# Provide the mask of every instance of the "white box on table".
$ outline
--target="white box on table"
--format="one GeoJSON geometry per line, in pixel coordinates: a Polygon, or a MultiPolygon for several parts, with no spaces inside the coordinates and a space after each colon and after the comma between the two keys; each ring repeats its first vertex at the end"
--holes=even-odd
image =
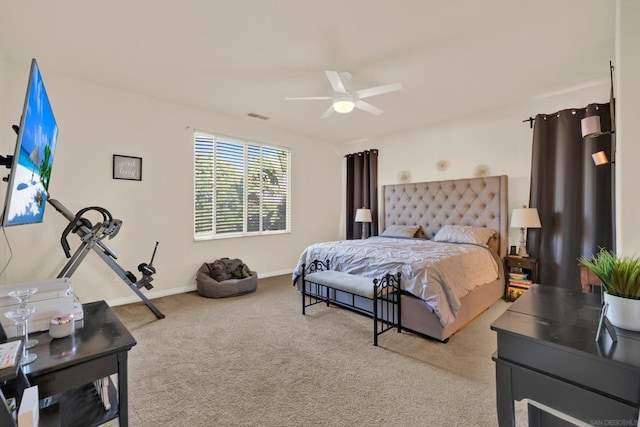
{"type": "Polygon", "coordinates": [[[18,427],[38,427],[39,421],[39,399],[38,386],[36,385],[24,390],[17,417],[18,427]]]}
{"type": "Polygon", "coordinates": [[[73,314],[76,321],[83,319],[83,313],[82,304],[76,299],[70,278],[57,278],[44,281],[4,285],[0,285],[0,323],[4,329],[7,336],[12,337],[16,335],[16,329],[12,321],[5,317],[4,313],[18,307],[18,301],[8,295],[9,291],[20,289],[36,288],[37,292],[30,297],[28,304],[36,309],[35,313],[28,319],[29,332],[45,331],[49,329],[50,321],[53,317],[65,314],[73,314]]]}

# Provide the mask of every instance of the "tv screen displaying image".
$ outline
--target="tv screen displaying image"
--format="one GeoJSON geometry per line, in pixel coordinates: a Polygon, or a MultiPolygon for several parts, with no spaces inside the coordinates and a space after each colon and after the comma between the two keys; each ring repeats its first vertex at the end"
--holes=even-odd
{"type": "Polygon", "coordinates": [[[58,128],[36,60],[32,59],[30,73],[11,171],[9,177],[4,211],[2,221],[2,226],[8,226],[42,222],[48,197],[48,191],[58,132],[58,128]]]}

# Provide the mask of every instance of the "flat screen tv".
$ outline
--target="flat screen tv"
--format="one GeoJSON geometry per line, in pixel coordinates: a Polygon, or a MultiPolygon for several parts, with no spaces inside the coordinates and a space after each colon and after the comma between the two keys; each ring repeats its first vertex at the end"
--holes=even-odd
{"type": "Polygon", "coordinates": [[[4,209],[2,217],[2,226],[9,226],[42,222],[48,197],[48,191],[58,132],[58,128],[36,60],[32,59],[29,78],[17,139],[14,156],[11,165],[11,170],[7,180],[8,184],[4,209]]]}

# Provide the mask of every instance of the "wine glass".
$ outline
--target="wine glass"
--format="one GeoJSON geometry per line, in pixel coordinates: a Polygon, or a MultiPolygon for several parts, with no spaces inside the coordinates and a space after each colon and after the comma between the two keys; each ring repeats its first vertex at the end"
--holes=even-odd
{"type": "MultiPolygon", "coordinates": [[[[21,289],[13,290],[8,293],[9,296],[17,300],[21,309],[27,308],[28,302],[31,296],[37,292],[38,288],[27,288],[21,289]]],[[[35,347],[38,343],[38,339],[29,339],[23,344],[27,349],[35,347]]]]}
{"type": "MultiPolygon", "coordinates": [[[[19,308],[9,311],[4,314],[7,318],[13,321],[16,327],[17,335],[23,337],[24,343],[26,343],[28,339],[28,319],[35,311],[35,307],[31,306],[24,308],[19,308]]],[[[23,345],[23,352],[20,365],[25,365],[34,361],[38,356],[34,353],[28,353],[26,345],[23,345]]]]}

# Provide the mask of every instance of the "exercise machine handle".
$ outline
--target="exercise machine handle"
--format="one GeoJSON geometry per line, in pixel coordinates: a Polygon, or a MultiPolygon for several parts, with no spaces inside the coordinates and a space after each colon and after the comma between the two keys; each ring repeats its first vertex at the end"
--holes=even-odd
{"type": "Polygon", "coordinates": [[[111,223],[112,219],[113,219],[109,211],[104,208],[95,206],[91,206],[79,210],[74,217],[63,231],[61,238],[61,244],[65,253],[66,258],[71,258],[70,246],[67,237],[71,232],[76,232],[82,226],[92,229],[92,225],[90,221],[82,216],[88,211],[94,210],[100,212],[102,216],[103,222],[96,224],[96,230],[104,223],[111,223]]]}

